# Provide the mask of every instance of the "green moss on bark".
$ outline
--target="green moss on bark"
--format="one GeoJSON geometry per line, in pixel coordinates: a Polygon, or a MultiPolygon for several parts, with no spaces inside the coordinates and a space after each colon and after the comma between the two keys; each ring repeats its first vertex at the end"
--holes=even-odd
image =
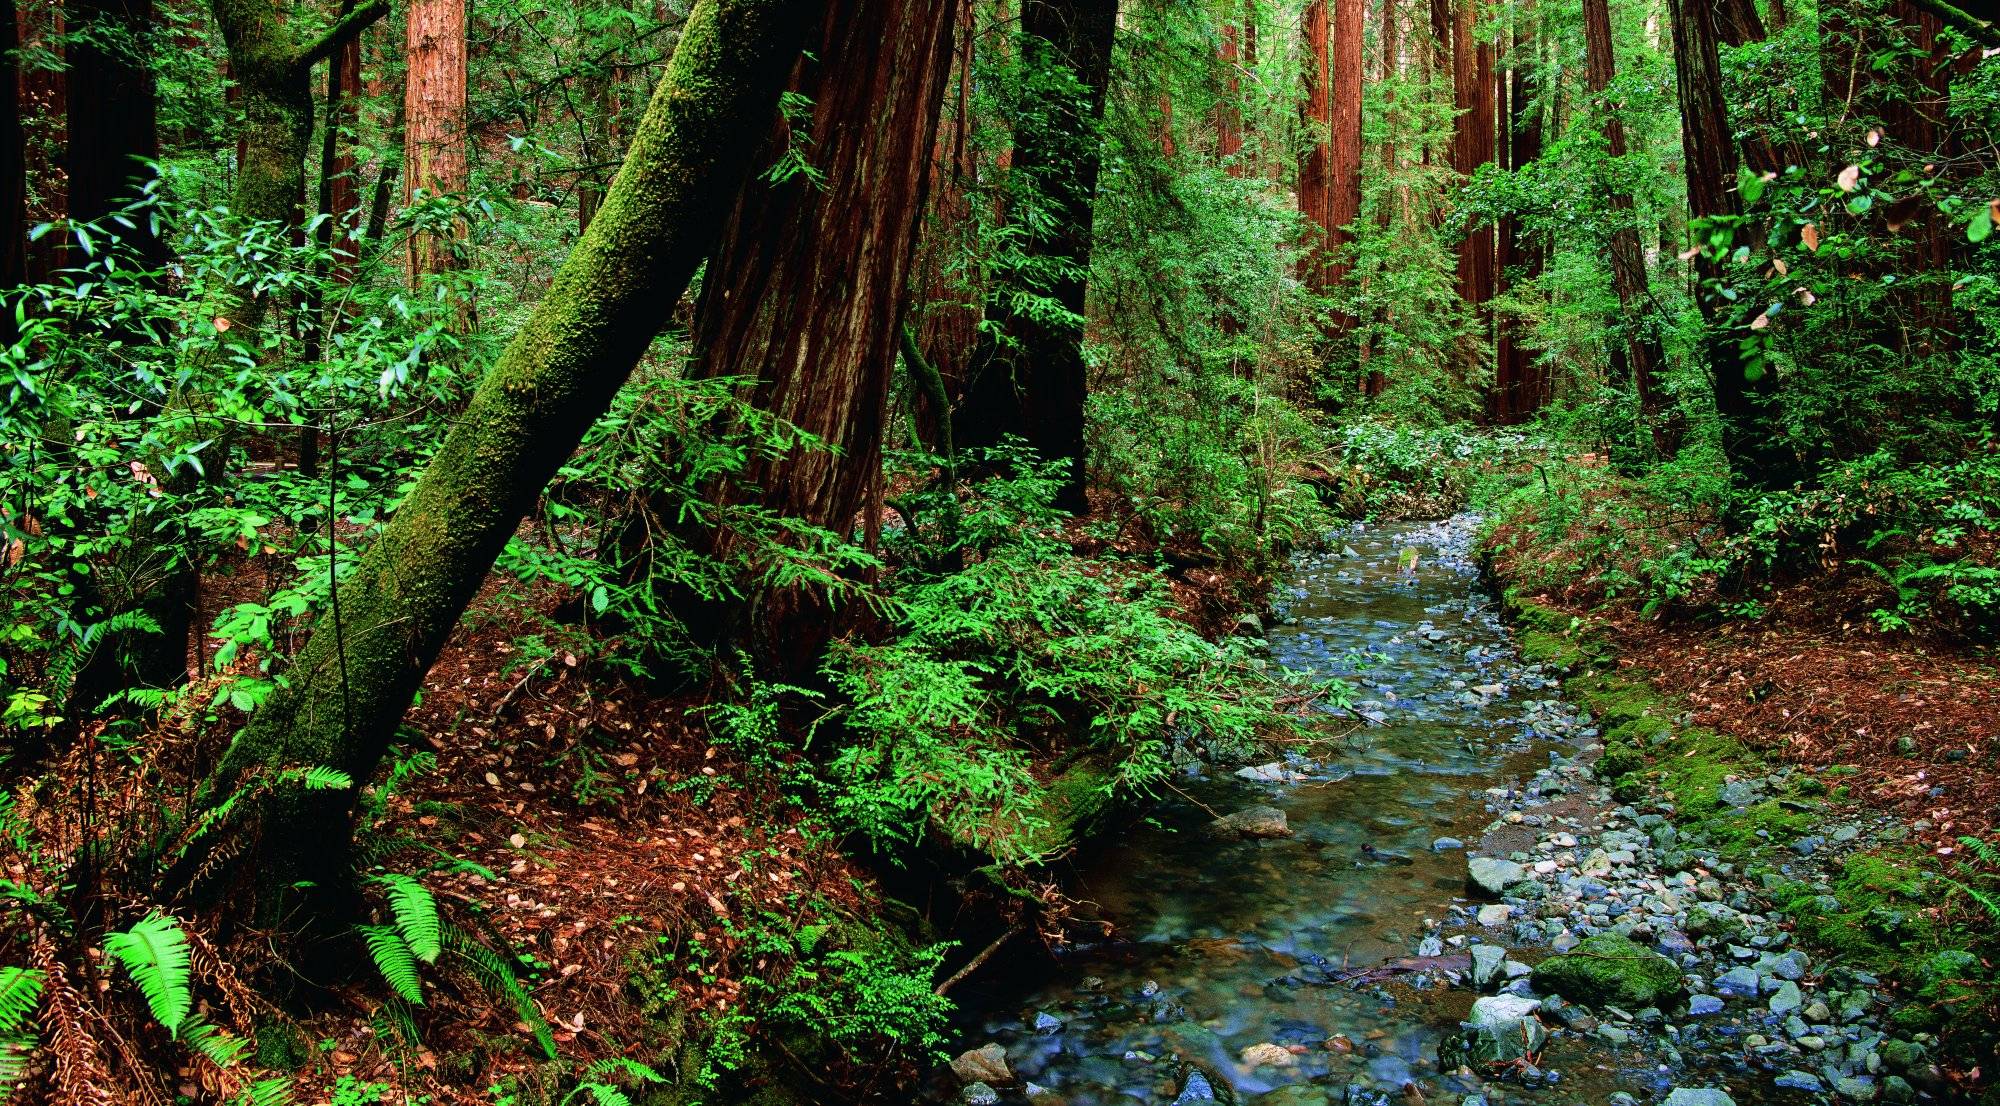
{"type": "MultiPolygon", "coordinates": [[[[287,673],[287,685],[237,736],[209,783],[211,801],[260,766],[326,765],[362,781],[372,776],[422,679],[516,525],[648,348],[716,236],[724,206],[742,181],[807,27],[821,9],[813,0],[703,0],[696,7],[602,209],[555,277],[548,294],[480,385],[436,455],[287,673]]],[[[351,795],[289,798],[267,813],[262,857],[267,917],[278,905],[269,899],[295,879],[341,880],[351,795]]]]}

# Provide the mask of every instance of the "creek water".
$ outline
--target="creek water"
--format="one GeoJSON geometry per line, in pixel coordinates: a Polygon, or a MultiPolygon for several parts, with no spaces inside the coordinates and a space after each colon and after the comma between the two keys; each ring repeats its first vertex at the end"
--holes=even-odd
{"type": "Polygon", "coordinates": [[[1592,731],[1554,696],[1555,678],[1521,662],[1469,559],[1471,522],[1353,528],[1332,536],[1331,551],[1297,556],[1275,599],[1280,622],[1267,633],[1273,661],[1303,673],[1340,676],[1356,685],[1355,711],[1327,712],[1323,741],[1282,763],[1288,779],[1266,782],[1217,771],[1187,779],[1147,818],[1081,864],[1072,893],[1112,926],[1105,942],[1072,950],[1039,970],[1020,965],[965,985],[958,994],[965,1045],[1003,1045],[1015,1082],[1000,1089],[1001,1101],[1074,1106],[1174,1102],[1195,1067],[1239,1103],[1293,1084],[1300,1090],[1269,1100],[1303,1103],[1397,1100],[1408,1083],[1437,1102],[1482,1092],[1489,1101],[1601,1102],[1620,1087],[1645,1098],[1668,1078],[1648,1057],[1600,1055],[1581,1042],[1552,1044],[1544,1065],[1558,1076],[1533,1087],[1480,1082],[1437,1069],[1437,1044],[1466,1014],[1474,996],[1431,971],[1363,979],[1357,973],[1420,952],[1453,905],[1466,909],[1466,854],[1446,837],[1475,845],[1492,817],[1484,791],[1519,782],[1592,731]],[[1209,831],[1213,818],[1256,804],[1285,812],[1291,836],[1256,840],[1209,831]]]}

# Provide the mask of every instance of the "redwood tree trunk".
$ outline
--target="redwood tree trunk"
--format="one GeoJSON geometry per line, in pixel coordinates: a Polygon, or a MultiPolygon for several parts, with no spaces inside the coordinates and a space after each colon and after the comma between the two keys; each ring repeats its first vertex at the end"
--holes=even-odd
{"type": "MultiPolygon", "coordinates": [[[[159,158],[154,79],[146,58],[148,34],[153,24],[153,0],[66,0],[65,9],[69,38],[66,52],[68,69],[82,78],[69,82],[66,165],[69,217],[79,221],[97,221],[138,196],[153,173],[142,161],[159,158]]],[[[146,220],[135,220],[136,227],[107,226],[150,267],[165,263],[164,248],[146,220]]]]}
{"type": "MultiPolygon", "coordinates": [[[[834,0],[792,83],[813,105],[811,158],[824,177],[823,186],[799,174],[780,182],[753,181],[731,209],[704,278],[693,330],[697,376],[735,375],[757,381],[746,397],[752,404],[816,436],[834,449],[754,457],[740,475],[712,490],[709,502],[721,505],[746,495],[766,509],[848,536],[860,511],[877,506],[888,393],[952,52],[954,0],[834,0]]],[[[832,627],[819,597],[793,589],[753,595],[725,613],[725,635],[793,675],[807,670],[832,627]]],[[[704,546],[721,557],[737,553],[727,531],[709,535],[704,546]]]]}
{"type": "Polygon", "coordinates": [[[1070,68],[1084,93],[1081,98],[1057,97],[1042,105],[1016,128],[1013,168],[1036,182],[1049,218],[1031,229],[1025,245],[1030,254],[1062,263],[1066,273],[1040,288],[1003,290],[988,313],[1008,339],[983,349],[963,406],[955,415],[954,437],[970,444],[989,444],[1005,433],[1021,435],[1046,461],[1061,462],[1065,471],[1058,505],[1076,514],[1086,511],[1085,409],[1087,386],[1081,345],[1102,121],[1116,27],[1117,0],[1024,0],[1021,13],[1023,49],[1045,51],[1049,63],[1070,68]],[[1070,318],[1060,321],[1014,310],[1015,290],[1052,298],[1070,318]]]}
{"type": "Polygon", "coordinates": [[[15,336],[13,309],[5,294],[26,282],[26,157],[19,77],[15,51],[20,42],[15,0],[0,0],[0,343],[11,342],[15,336]]]}
{"type": "MultiPolygon", "coordinates": [[[[1495,98],[1493,84],[1493,48],[1491,43],[1475,41],[1476,0],[1458,0],[1451,35],[1452,68],[1457,116],[1454,137],[1454,170],[1467,178],[1493,159],[1495,98]]],[[[1469,228],[1460,244],[1457,269],[1459,296],[1484,324],[1487,304],[1493,294],[1494,234],[1490,224],[1469,228]]],[[[1468,369],[1476,359],[1476,354],[1467,357],[1468,369]]]]}
{"type": "Polygon", "coordinates": [[[1304,142],[1296,191],[1300,213],[1317,230],[1318,240],[1301,260],[1301,277],[1309,290],[1324,295],[1331,286],[1327,249],[1334,237],[1330,136],[1332,107],[1329,38],[1330,34],[1328,0],[1309,0],[1302,16],[1304,94],[1301,109],[1301,120],[1304,142]]]}
{"type": "MultiPolygon", "coordinates": [[[[1532,30],[1517,30],[1507,92],[1508,147],[1509,168],[1521,171],[1541,157],[1543,128],[1536,68],[1539,57],[1532,30]]],[[[1519,318],[1506,320],[1507,360],[1511,362],[1509,376],[1516,390],[1509,408],[1512,420],[1518,422],[1533,416],[1549,402],[1549,372],[1539,361],[1538,352],[1527,345],[1519,318]]],[[[1549,245],[1545,236],[1528,234],[1516,219],[1509,224],[1504,235],[1511,272],[1506,275],[1510,286],[1539,278],[1546,263],[1549,245]]],[[[1532,7],[1523,9],[1532,20],[1532,7]]]]}
{"type": "MultiPolygon", "coordinates": [[[[1613,288],[1621,307],[1623,341],[1614,343],[1609,354],[1614,378],[1630,380],[1636,392],[1644,431],[1653,436],[1656,449],[1666,444],[1659,439],[1662,398],[1658,379],[1664,360],[1631,193],[1613,186],[1605,196],[1612,228],[1608,246],[1613,288]]],[[[1602,99],[1615,76],[1614,49],[1607,0],[1583,0],[1586,46],[1586,83],[1593,96],[1598,99],[1609,156],[1615,160],[1627,156],[1627,141],[1616,107],[1602,99]]]]}
{"type": "MultiPolygon", "coordinates": [[[[1332,75],[1329,156],[1329,182],[1327,240],[1329,256],[1325,279],[1328,289],[1344,282],[1353,267],[1347,254],[1353,235],[1349,227],[1360,217],[1362,148],[1361,125],[1365,0],[1334,0],[1331,55],[1332,75]]],[[[1344,314],[1337,317],[1334,324],[1342,330],[1351,329],[1356,320],[1344,314]]]]}
{"type": "MultiPolygon", "coordinates": [[[[467,139],[466,0],[411,0],[407,23],[408,72],[406,88],[404,177],[406,201],[464,193],[468,182],[467,139]]],[[[411,236],[408,258],[410,280],[460,268],[458,230],[421,230],[411,236]]]]}
{"type": "MultiPolygon", "coordinates": [[[[1669,0],[1689,212],[1693,218],[1738,214],[1736,186],[1738,163],[1721,82],[1717,35],[1710,0],[1669,0]]],[[[1769,367],[1751,365],[1738,342],[1721,328],[1729,321],[1725,309],[1704,289],[1698,297],[1705,324],[1703,344],[1713,379],[1714,399],[1721,426],[1723,451],[1738,479],[1752,488],[1776,488],[1792,484],[1796,473],[1794,458],[1781,446],[1773,404],[1777,383],[1769,367]]],[[[1696,274],[1705,284],[1719,273],[1719,261],[1705,250],[1695,257],[1696,274]]]]}
{"type": "MultiPolygon", "coordinates": [[[[1221,72],[1222,99],[1218,107],[1216,120],[1218,157],[1225,160],[1233,158],[1241,152],[1243,143],[1239,69],[1241,64],[1238,26],[1226,23],[1221,29],[1218,56],[1221,72]]],[[[1229,166],[1230,175],[1242,176],[1242,167],[1232,161],[1229,166]]]]}

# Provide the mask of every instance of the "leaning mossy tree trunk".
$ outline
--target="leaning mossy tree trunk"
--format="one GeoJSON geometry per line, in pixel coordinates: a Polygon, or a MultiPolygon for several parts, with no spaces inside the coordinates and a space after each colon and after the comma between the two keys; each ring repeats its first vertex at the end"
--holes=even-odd
{"type": "MultiPolygon", "coordinates": [[[[338,594],[287,675],[286,685],[237,736],[203,789],[209,806],[278,768],[325,766],[365,783],[378,766],[414,693],[495,559],[548,480],[611,400],[672,313],[670,309],[713,244],[770,121],[804,35],[822,11],[822,0],[700,0],[597,217],[557,273],[544,299],[482,382],[416,485],[338,594]]],[[[307,880],[326,893],[345,886],[353,791],[282,794],[264,804],[252,864],[235,867],[257,873],[259,915],[272,923],[287,915],[291,888],[307,880]]]]}

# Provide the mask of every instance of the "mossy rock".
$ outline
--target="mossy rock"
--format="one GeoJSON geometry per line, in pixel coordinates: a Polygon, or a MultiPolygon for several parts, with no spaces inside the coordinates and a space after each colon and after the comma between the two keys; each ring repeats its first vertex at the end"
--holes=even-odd
{"type": "Polygon", "coordinates": [[[1644,768],[1645,757],[1631,745],[1620,742],[1607,742],[1605,750],[1593,766],[1595,774],[1601,780],[1613,780],[1644,768]]]}
{"type": "Polygon", "coordinates": [[[1592,1007],[1611,1005],[1634,1010],[1661,1005],[1683,993],[1681,970],[1672,961],[1618,934],[1601,934],[1583,940],[1572,952],[1549,958],[1535,967],[1531,981],[1538,991],[1557,994],[1592,1007]]]}

